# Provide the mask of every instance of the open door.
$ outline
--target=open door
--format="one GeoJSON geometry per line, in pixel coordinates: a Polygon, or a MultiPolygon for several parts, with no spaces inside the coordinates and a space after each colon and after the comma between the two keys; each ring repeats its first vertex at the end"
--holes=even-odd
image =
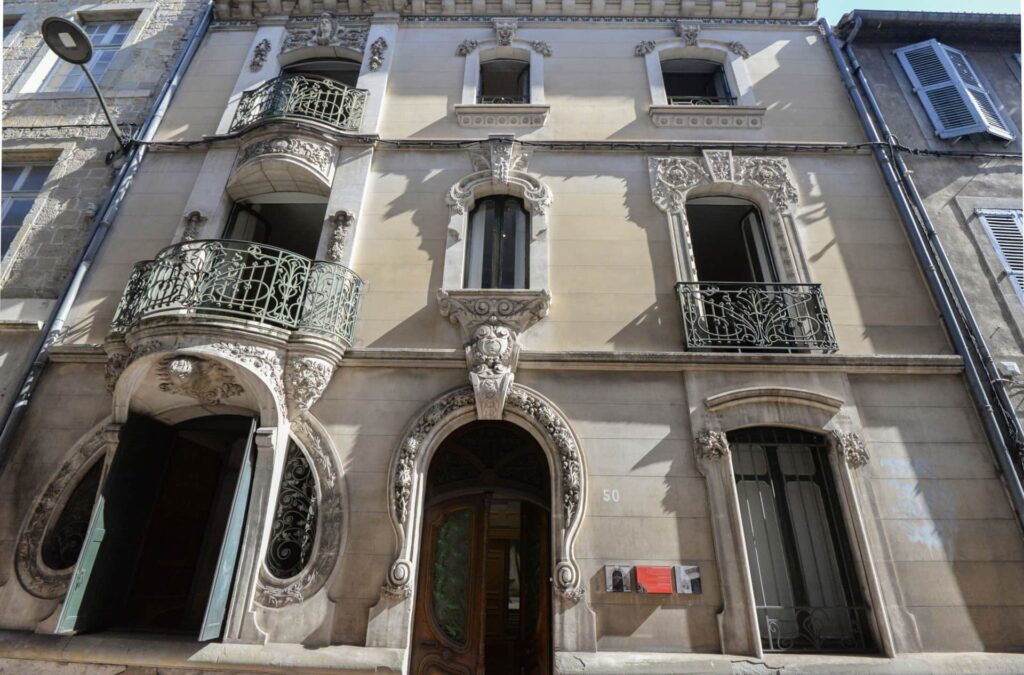
{"type": "Polygon", "coordinates": [[[213,582],[200,630],[199,641],[207,641],[219,638],[222,630],[228,602],[230,597],[235,570],[240,549],[245,517],[247,510],[255,463],[254,443],[257,421],[254,417],[241,457],[237,481],[233,494],[226,528],[220,548],[213,582]]]}
{"type": "Polygon", "coordinates": [[[136,556],[157,496],[151,486],[160,480],[170,456],[174,435],[172,427],[138,415],[131,415],[121,430],[119,444],[106,479],[97,499],[81,553],[59,616],[56,631],[60,635],[104,628],[111,616],[123,606],[129,585],[119,582],[132,576],[136,556]]]}

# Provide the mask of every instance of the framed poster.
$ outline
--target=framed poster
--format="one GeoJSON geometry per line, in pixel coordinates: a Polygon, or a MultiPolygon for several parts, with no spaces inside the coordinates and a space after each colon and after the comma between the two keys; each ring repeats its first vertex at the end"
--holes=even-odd
{"type": "Polygon", "coordinates": [[[662,594],[671,594],[673,591],[673,578],[672,567],[666,566],[636,566],[637,582],[637,593],[662,594]]]}
{"type": "Polygon", "coordinates": [[[604,565],[606,581],[606,592],[611,593],[627,593],[632,592],[631,585],[631,566],[623,565],[604,565]]]}
{"type": "Polygon", "coordinates": [[[702,592],[700,569],[699,566],[689,565],[677,565],[673,567],[675,579],[675,587],[676,593],[685,594],[701,594],[702,592]]]}

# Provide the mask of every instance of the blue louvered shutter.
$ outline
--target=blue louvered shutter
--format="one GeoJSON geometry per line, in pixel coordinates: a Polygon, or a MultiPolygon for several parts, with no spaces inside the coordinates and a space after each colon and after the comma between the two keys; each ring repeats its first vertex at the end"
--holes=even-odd
{"type": "Polygon", "coordinates": [[[987,232],[1010,280],[1019,298],[1024,302],[1024,212],[1017,210],[978,210],[977,213],[987,232]]]}
{"type": "Polygon", "coordinates": [[[977,133],[987,133],[1005,140],[1013,140],[1014,135],[995,102],[973,70],[963,53],[933,39],[894,50],[897,56],[934,126],[939,137],[946,139],[977,133]]]}

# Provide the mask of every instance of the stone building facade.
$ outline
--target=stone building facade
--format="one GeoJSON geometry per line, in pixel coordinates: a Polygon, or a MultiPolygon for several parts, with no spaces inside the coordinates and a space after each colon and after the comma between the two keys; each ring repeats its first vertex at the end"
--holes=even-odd
{"type": "Polygon", "coordinates": [[[1011,653],[1024,647],[1024,537],[953,352],[808,0],[434,2],[234,0],[214,3],[216,14],[82,292],[18,433],[15,456],[1,480],[0,654],[6,667],[65,663],[181,670],[352,672],[701,672],[801,664],[832,673],[845,664],[878,672],[1024,667],[1011,653]]]}
{"type": "Polygon", "coordinates": [[[5,200],[4,209],[2,262],[0,266],[0,372],[0,407],[6,410],[39,338],[39,333],[86,243],[92,223],[118,172],[104,160],[118,146],[90,86],[67,66],[58,67],[56,57],[41,40],[40,25],[47,16],[69,17],[90,30],[115,25],[124,29],[95,37],[94,41],[113,55],[96,73],[117,124],[138,130],[168,75],[202,5],[198,0],[122,1],[90,3],[56,1],[12,0],[4,3],[3,112],[4,197],[17,193],[21,199],[5,200]],[[19,177],[21,167],[30,167],[19,177]]]}

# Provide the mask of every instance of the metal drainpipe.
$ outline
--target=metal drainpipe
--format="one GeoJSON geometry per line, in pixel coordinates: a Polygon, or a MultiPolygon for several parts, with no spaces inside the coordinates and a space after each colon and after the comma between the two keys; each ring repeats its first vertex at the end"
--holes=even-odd
{"type": "Polygon", "coordinates": [[[908,167],[880,108],[854,52],[852,41],[862,21],[859,16],[855,16],[855,27],[849,38],[845,41],[843,50],[848,58],[851,69],[863,92],[875,121],[890,148],[890,156],[893,160],[906,192],[920,217],[920,221],[940,268],[946,277],[969,335],[1006,419],[1006,423],[1011,427],[1015,441],[1011,446],[1019,451],[1021,443],[1024,439],[1024,431],[1005,388],[972,310],[942,243],[935,229],[908,167]]]}
{"type": "Polygon", "coordinates": [[[113,221],[147,151],[147,142],[152,140],[189,64],[210,22],[213,6],[211,1],[203,10],[184,48],[175,63],[170,76],[162,87],[152,108],[144,121],[139,138],[140,144],[135,145],[117,176],[91,227],[87,243],[79,257],[73,273],[67,280],[58,298],[56,310],[51,313],[43,330],[32,361],[26,370],[17,392],[17,397],[5,413],[0,439],[0,474],[4,469],[11,455],[11,443],[19,428],[43,371],[49,360],[49,349],[62,331],[86,276],[100,249],[113,221]]]}
{"type": "Polygon", "coordinates": [[[873,145],[872,150],[902,221],[916,257],[941,314],[956,352],[963,357],[965,377],[1000,468],[1019,522],[1024,527],[1024,492],[1002,429],[994,413],[992,404],[969,344],[965,338],[956,312],[950,301],[944,284],[921,232],[896,171],[881,146],[882,141],[842,53],[838,40],[825,18],[820,18],[819,23],[826,37],[842,79],[864,129],[873,145]]]}

